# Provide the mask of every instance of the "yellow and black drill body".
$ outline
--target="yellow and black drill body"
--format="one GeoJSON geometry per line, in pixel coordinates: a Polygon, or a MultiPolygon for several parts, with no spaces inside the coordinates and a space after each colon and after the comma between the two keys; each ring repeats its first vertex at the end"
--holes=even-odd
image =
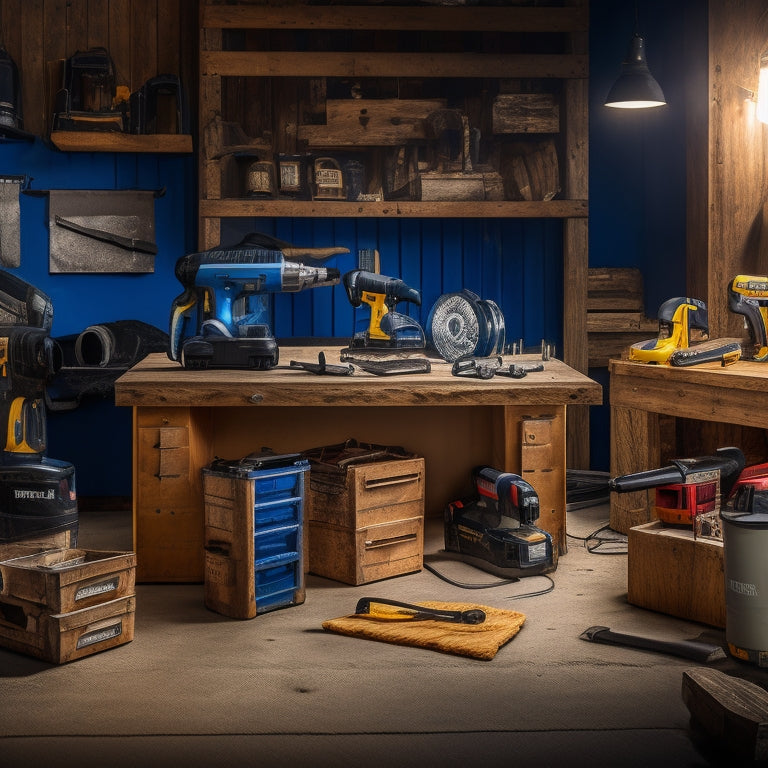
{"type": "Polygon", "coordinates": [[[744,358],[765,363],[768,359],[768,276],[739,275],[734,277],[731,281],[728,288],[728,304],[730,311],[743,316],[745,326],[748,332],[753,346],[751,350],[745,350],[744,358]]]}
{"type": "Polygon", "coordinates": [[[350,303],[356,308],[364,304],[370,306],[370,318],[366,329],[355,333],[351,343],[351,347],[364,348],[423,349],[426,345],[424,333],[420,325],[408,316],[394,311],[397,304],[404,301],[421,306],[421,295],[419,291],[409,286],[402,280],[363,270],[354,270],[344,274],[342,279],[350,303]]]}
{"type": "Polygon", "coordinates": [[[45,533],[70,531],[70,546],[76,546],[78,522],[74,467],[70,463],[47,457],[46,385],[62,365],[62,354],[59,345],[49,336],[53,317],[52,304],[48,296],[12,274],[0,270],[0,421],[5,431],[5,440],[0,456],[0,542],[19,541],[45,533]]]}

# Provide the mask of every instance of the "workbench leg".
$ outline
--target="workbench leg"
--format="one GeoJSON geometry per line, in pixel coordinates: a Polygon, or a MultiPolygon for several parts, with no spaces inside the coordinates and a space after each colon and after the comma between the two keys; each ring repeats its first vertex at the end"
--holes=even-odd
{"type": "Polygon", "coordinates": [[[556,554],[565,554],[567,550],[566,527],[566,406],[533,407],[529,406],[504,406],[504,470],[518,474],[533,486],[539,497],[540,515],[537,525],[552,534],[556,554]]]}
{"type": "MultiPolygon", "coordinates": [[[[610,475],[614,477],[658,467],[660,458],[660,434],[658,414],[645,411],[613,406],[611,412],[610,475]]],[[[620,494],[611,492],[610,507],[610,527],[617,532],[628,534],[630,528],[655,519],[653,499],[655,494],[653,489],[620,494]]]]}
{"type": "Polygon", "coordinates": [[[133,503],[134,549],[137,555],[136,582],[166,581],[185,582],[202,582],[204,575],[204,512],[201,470],[212,458],[209,409],[147,407],[134,409],[134,480],[133,503]]]}

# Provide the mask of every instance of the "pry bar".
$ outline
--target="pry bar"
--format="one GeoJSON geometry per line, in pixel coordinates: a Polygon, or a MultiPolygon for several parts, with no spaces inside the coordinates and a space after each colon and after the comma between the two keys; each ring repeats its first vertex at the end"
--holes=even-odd
{"type": "Polygon", "coordinates": [[[604,626],[594,626],[587,629],[580,635],[581,639],[597,643],[624,646],[674,655],[703,663],[708,663],[726,658],[726,654],[722,647],[717,645],[694,640],[669,641],[646,637],[615,632],[604,626]]]}

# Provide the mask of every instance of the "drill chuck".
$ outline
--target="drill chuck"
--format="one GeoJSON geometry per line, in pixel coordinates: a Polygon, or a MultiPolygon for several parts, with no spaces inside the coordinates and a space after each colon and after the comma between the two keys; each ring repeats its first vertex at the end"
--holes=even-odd
{"type": "Polygon", "coordinates": [[[327,267],[315,267],[293,262],[284,262],[282,277],[282,292],[298,292],[306,288],[335,285],[340,282],[340,273],[338,269],[327,267]]]}

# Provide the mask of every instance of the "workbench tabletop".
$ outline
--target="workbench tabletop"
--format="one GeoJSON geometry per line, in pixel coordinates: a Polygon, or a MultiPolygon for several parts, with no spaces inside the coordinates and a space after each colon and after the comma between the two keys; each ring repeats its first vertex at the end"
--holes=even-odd
{"type": "MultiPolygon", "coordinates": [[[[307,371],[290,367],[290,361],[317,363],[319,351],[324,352],[327,364],[340,364],[340,348],[284,346],[280,348],[280,365],[268,371],[215,369],[207,370],[188,370],[161,353],[150,354],[119,378],[115,384],[115,403],[119,406],[340,406],[467,405],[597,405],[602,403],[602,387],[596,382],[557,359],[545,361],[543,371],[532,371],[520,380],[498,374],[489,380],[452,376],[450,363],[433,357],[431,373],[378,376],[355,367],[353,376],[316,375],[307,371]]],[[[542,362],[538,355],[504,356],[504,364],[542,362]]]]}
{"type": "Polygon", "coordinates": [[[768,363],[741,360],[726,366],[712,362],[683,367],[651,364],[626,360],[612,360],[609,365],[610,375],[610,406],[700,420],[719,421],[740,424],[764,424],[764,406],[768,404],[768,363]]]}

